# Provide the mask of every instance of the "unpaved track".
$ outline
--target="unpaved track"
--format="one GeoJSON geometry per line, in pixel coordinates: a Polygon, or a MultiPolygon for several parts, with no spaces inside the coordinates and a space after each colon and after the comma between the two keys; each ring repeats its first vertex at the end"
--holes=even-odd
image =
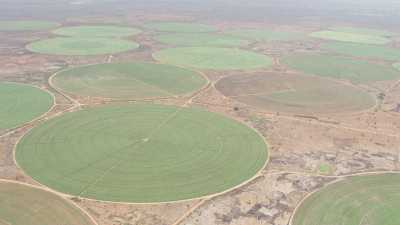
{"type": "MultiPolygon", "coordinates": [[[[358,132],[385,136],[393,138],[400,138],[400,134],[396,134],[352,127],[350,126],[325,123],[318,121],[302,119],[292,116],[284,116],[280,115],[278,116],[272,113],[268,113],[271,117],[275,117],[279,119],[283,119],[302,122],[326,127],[331,127],[337,129],[341,129],[358,132]]],[[[345,175],[330,175],[316,174],[304,172],[288,171],[281,171],[279,172],[274,172],[262,174],[260,173],[251,180],[253,180],[258,177],[263,176],[285,174],[295,174],[309,176],[313,176],[329,178],[335,178],[339,180],[348,177],[369,175],[391,173],[400,173],[400,172],[396,171],[365,172],[345,175]]],[[[185,221],[189,217],[199,208],[207,202],[215,197],[225,194],[233,190],[229,190],[226,192],[220,193],[216,195],[204,197],[197,203],[189,209],[171,225],[178,225],[185,221]]],[[[80,107],[83,106],[79,101],[66,94],[53,85],[52,79],[58,72],[49,77],[48,82],[51,88],[71,102],[70,107],[54,115],[53,117],[80,107]]],[[[181,107],[186,107],[192,103],[199,104],[210,105],[203,102],[193,102],[194,99],[210,88],[213,88],[213,84],[204,74],[199,71],[197,71],[207,79],[207,85],[191,95],[188,100],[183,103],[181,107]]],[[[319,189],[306,195],[297,205],[291,216],[288,224],[291,225],[293,216],[296,211],[303,201],[319,189]]],[[[45,190],[49,191],[65,199],[66,199],[66,196],[44,187],[39,187],[45,190]]],[[[400,84],[400,80],[386,91],[389,92],[400,84]]],[[[98,224],[90,215],[90,214],[78,206],[83,212],[90,216],[94,223],[98,224]]],[[[0,138],[16,132],[17,129],[0,136],[0,138]]],[[[107,58],[107,62],[111,62],[112,58],[112,54],[107,58]]],[[[10,225],[5,221],[0,220],[0,224],[4,223],[6,225],[10,225]]],[[[42,118],[40,117],[30,123],[33,123],[42,118]]],[[[67,199],[70,202],[75,205],[71,200],[67,199]]],[[[337,182],[336,180],[330,183],[337,182]]],[[[17,182],[23,184],[28,185],[28,184],[17,182]]],[[[37,186],[31,185],[37,188],[37,186]]],[[[54,104],[55,107],[57,104],[54,104]]]]}

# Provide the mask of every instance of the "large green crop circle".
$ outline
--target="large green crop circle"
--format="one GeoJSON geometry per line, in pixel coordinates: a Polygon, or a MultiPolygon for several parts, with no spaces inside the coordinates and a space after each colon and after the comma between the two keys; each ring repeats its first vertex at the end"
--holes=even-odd
{"type": "Polygon", "coordinates": [[[35,118],[40,116],[50,109],[53,104],[53,97],[48,93],[37,88],[31,86],[13,83],[0,83],[0,130],[4,130],[13,128],[28,122],[35,118]]]}
{"type": "Polygon", "coordinates": [[[370,44],[383,45],[392,41],[388,38],[391,34],[385,31],[374,30],[368,29],[359,28],[339,27],[335,27],[337,28],[332,28],[328,30],[317,31],[310,34],[311,37],[329,40],[345,42],[349,42],[363,44],[370,44]]]}
{"type": "Polygon", "coordinates": [[[310,76],[297,74],[295,75],[291,74],[273,73],[263,73],[246,75],[242,74],[224,77],[216,83],[215,87],[223,94],[228,97],[257,108],[271,111],[295,113],[333,113],[357,111],[365,110],[371,108],[376,104],[376,100],[369,94],[357,88],[329,80],[310,76]]]}
{"type": "Polygon", "coordinates": [[[301,71],[307,74],[310,74],[338,79],[348,80],[355,83],[364,83],[388,80],[394,80],[400,78],[400,72],[393,68],[393,67],[350,58],[346,57],[326,55],[308,54],[300,54],[283,58],[281,62],[285,64],[290,68],[296,70],[301,71]]]}
{"type": "Polygon", "coordinates": [[[66,36],[81,37],[101,37],[105,38],[118,37],[122,37],[136,35],[142,32],[141,31],[141,30],[135,28],[119,26],[105,25],[101,25],[103,26],[80,26],[64,27],[54,30],[53,33],[60,35],[66,36]]]}
{"type": "Polygon", "coordinates": [[[60,88],[66,92],[81,96],[103,97],[117,99],[131,99],[161,97],[170,97],[190,93],[196,91],[206,84],[206,80],[199,73],[173,66],[151,63],[138,63],[120,63],[102,64],[79,67],[64,71],[59,73],[54,77],[53,82],[56,86],[60,88]]]}
{"type": "Polygon", "coordinates": [[[158,31],[167,32],[188,33],[189,33],[212,32],[218,30],[214,27],[209,25],[203,24],[184,22],[151,22],[144,25],[146,28],[158,31]]]}
{"type": "Polygon", "coordinates": [[[34,20],[9,20],[5,21],[0,21],[0,31],[32,31],[45,30],[60,26],[60,24],[55,22],[46,21],[34,20]]]}
{"type": "Polygon", "coordinates": [[[0,225],[48,225],[63,224],[86,225],[93,225],[93,222],[87,215],[74,205],[70,203],[58,196],[47,191],[25,185],[8,182],[0,182],[0,208],[0,225]]]}
{"type": "Polygon", "coordinates": [[[249,29],[243,28],[241,29],[234,29],[225,31],[224,33],[229,34],[233,36],[243,38],[254,41],[289,41],[298,40],[306,38],[306,34],[299,32],[292,32],[276,30],[256,29],[249,29]]]}
{"type": "Polygon", "coordinates": [[[128,202],[160,202],[190,199],[221,192],[234,187],[252,178],[265,164],[267,157],[267,149],[262,137],[258,133],[244,125],[217,114],[193,108],[185,108],[147,104],[132,104],[130,105],[116,105],[93,108],[67,114],[46,122],[35,128],[20,141],[16,150],[16,160],[25,172],[41,183],[61,192],[93,199],[128,202]]]}
{"type": "Polygon", "coordinates": [[[226,70],[239,70],[263,68],[270,67],[273,63],[272,58],[265,55],[260,54],[244,50],[227,48],[207,47],[183,47],[181,48],[172,48],[159,51],[153,54],[153,57],[158,61],[170,64],[203,69],[226,70]]]}
{"type": "Polygon", "coordinates": [[[89,38],[61,37],[59,38],[55,38],[37,41],[27,45],[27,49],[33,52],[45,54],[64,55],[93,55],[112,54],[127,51],[138,48],[139,44],[130,41],[118,39],[102,38],[89,38]]]}
{"type": "Polygon", "coordinates": [[[395,225],[400,224],[400,218],[399,214],[400,206],[400,195],[397,193],[400,188],[400,174],[387,174],[385,175],[374,175],[353,177],[337,183],[328,186],[308,197],[300,206],[296,212],[293,219],[292,225],[330,225],[334,224],[349,225],[395,225]]]}
{"type": "Polygon", "coordinates": [[[249,44],[249,41],[236,37],[231,36],[226,34],[215,34],[203,33],[197,34],[199,33],[175,33],[171,34],[165,34],[154,37],[158,41],[167,44],[179,46],[223,46],[221,47],[228,46],[241,46],[249,44]]]}
{"type": "Polygon", "coordinates": [[[376,59],[380,59],[392,61],[396,61],[400,60],[400,49],[386,46],[378,45],[370,45],[353,43],[337,42],[333,42],[331,43],[327,43],[321,44],[321,48],[326,50],[335,52],[340,54],[352,56],[376,59]]]}

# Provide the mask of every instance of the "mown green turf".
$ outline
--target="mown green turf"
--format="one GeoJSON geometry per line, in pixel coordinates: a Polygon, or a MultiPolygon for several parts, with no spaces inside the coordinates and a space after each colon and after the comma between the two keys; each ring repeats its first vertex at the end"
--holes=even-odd
{"type": "Polygon", "coordinates": [[[173,45],[180,46],[237,46],[241,46],[249,44],[249,41],[239,38],[228,35],[220,34],[214,34],[202,33],[198,34],[188,33],[177,33],[173,34],[167,34],[156,36],[155,39],[160,42],[173,45]]]}
{"type": "Polygon", "coordinates": [[[326,30],[314,32],[310,34],[311,37],[325,39],[338,41],[349,42],[364,44],[386,44],[390,42],[391,42],[391,40],[385,36],[379,35],[377,34],[379,33],[367,33],[364,31],[357,31],[357,29],[347,29],[343,28],[345,29],[340,29],[326,30]]]}
{"type": "Polygon", "coordinates": [[[0,83],[0,130],[10,129],[23,124],[30,121],[48,111],[53,104],[53,97],[46,92],[34,87],[26,85],[11,83],[0,83]]]}
{"type": "Polygon", "coordinates": [[[64,27],[54,30],[53,33],[64,36],[83,37],[87,38],[90,37],[102,37],[106,38],[113,37],[121,37],[137,35],[137,34],[141,33],[141,30],[135,28],[119,26],[105,25],[99,26],[101,25],[97,26],[82,26],[64,27]]]}
{"type": "Polygon", "coordinates": [[[292,69],[304,72],[308,74],[312,74],[327,77],[349,80],[355,83],[365,83],[378,81],[398,79],[400,77],[400,73],[393,68],[389,66],[380,65],[369,62],[343,57],[324,55],[312,55],[305,54],[301,55],[296,55],[287,57],[282,59],[282,62],[292,69]]]}
{"type": "Polygon", "coordinates": [[[225,33],[250,40],[259,41],[289,41],[294,40],[303,39],[306,37],[303,33],[297,32],[293,32],[281,31],[273,30],[253,29],[237,29],[233,30],[229,30],[225,32],[225,33]]]}
{"type": "Polygon", "coordinates": [[[158,97],[167,97],[190,93],[200,88],[207,82],[201,75],[192,71],[173,66],[160,64],[135,62],[137,63],[123,63],[101,64],[74,68],[57,74],[53,80],[54,84],[66,92],[82,96],[94,96],[118,99],[128,99],[158,97]]]}
{"type": "Polygon", "coordinates": [[[45,30],[53,28],[58,26],[61,24],[54,22],[46,21],[26,20],[11,20],[9,21],[0,21],[0,31],[30,31],[45,30]]]}
{"type": "Polygon", "coordinates": [[[146,28],[158,31],[167,32],[187,33],[208,32],[212,32],[218,30],[214,27],[209,25],[203,24],[184,22],[152,22],[144,25],[146,28]]]}
{"type": "Polygon", "coordinates": [[[278,73],[259,73],[261,74],[243,75],[243,74],[225,77],[219,81],[215,86],[218,90],[226,96],[251,106],[270,111],[307,114],[322,113],[334,113],[365,110],[373,107],[376,103],[375,99],[369,94],[359,89],[321,78],[298,74],[293,75],[278,73]]]}
{"type": "Polygon", "coordinates": [[[94,224],[87,215],[78,208],[65,200],[49,192],[19,184],[3,182],[0,182],[0,224],[9,225],[57,225],[55,224],[64,225],[92,225],[94,224]]]}
{"type": "Polygon", "coordinates": [[[67,37],[63,38],[59,37],[61,38],[56,38],[43,40],[32,43],[26,46],[27,49],[33,52],[45,54],[64,55],[93,55],[112,54],[127,51],[138,48],[139,44],[129,41],[119,39],[101,38],[81,38],[67,37]]]}
{"type": "Polygon", "coordinates": [[[270,67],[273,63],[273,58],[253,52],[237,49],[210,47],[183,47],[181,48],[172,48],[159,51],[153,54],[153,57],[157,60],[164,63],[202,69],[227,70],[234,70],[264,68],[270,67]]]}
{"type": "Polygon", "coordinates": [[[25,172],[41,183],[62,192],[74,195],[103,200],[131,202],[160,202],[194,198],[227,190],[253,177],[263,166],[267,158],[267,150],[264,141],[256,132],[244,125],[220,115],[193,108],[184,108],[147,104],[130,104],[126,105],[110,105],[66,114],[46,122],[36,127],[19,142],[16,151],[16,160],[25,172]]]}
{"type": "Polygon", "coordinates": [[[400,207],[400,197],[399,193],[400,185],[400,175],[396,174],[388,174],[384,175],[376,175],[353,177],[326,187],[314,194],[305,200],[295,214],[292,225],[361,225],[396,225],[400,224],[400,217],[399,213],[400,207]]]}
{"type": "Polygon", "coordinates": [[[321,45],[321,48],[332,51],[338,53],[348,55],[359,57],[364,57],[368,58],[388,60],[392,61],[396,61],[400,60],[400,49],[390,47],[375,45],[358,44],[354,43],[334,42],[336,43],[326,43],[321,45]]]}

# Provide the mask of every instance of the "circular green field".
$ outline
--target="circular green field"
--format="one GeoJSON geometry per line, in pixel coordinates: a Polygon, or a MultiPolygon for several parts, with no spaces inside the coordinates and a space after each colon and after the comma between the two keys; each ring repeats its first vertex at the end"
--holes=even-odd
{"type": "Polygon", "coordinates": [[[53,104],[53,98],[50,94],[35,87],[20,84],[10,83],[0,83],[0,130],[4,130],[13,128],[23,124],[29,122],[35,118],[40,116],[49,110],[53,104]]]}
{"type": "Polygon", "coordinates": [[[135,28],[119,26],[104,25],[102,26],[82,26],[64,27],[54,30],[53,33],[60,35],[66,36],[81,37],[101,37],[105,38],[116,37],[123,37],[136,35],[142,32],[141,31],[141,30],[135,28]]]}
{"type": "Polygon", "coordinates": [[[60,24],[55,22],[44,21],[28,20],[13,20],[11,21],[0,21],[0,31],[29,31],[46,30],[59,26],[60,26],[60,24]]]}
{"type": "Polygon", "coordinates": [[[129,41],[119,39],[101,38],[81,38],[68,37],[64,38],[56,38],[38,41],[30,44],[26,46],[27,49],[33,52],[45,54],[62,55],[94,55],[111,54],[123,52],[138,48],[139,44],[129,41]]]}
{"type": "Polygon", "coordinates": [[[57,224],[90,225],[94,224],[92,220],[83,212],[77,207],[63,199],[47,191],[25,185],[8,182],[0,182],[0,208],[0,224],[3,225],[53,225],[57,224]]]}
{"type": "Polygon", "coordinates": [[[349,178],[339,182],[330,185],[313,194],[304,201],[295,213],[293,220],[292,225],[334,225],[338,224],[345,225],[396,225],[400,224],[400,218],[399,214],[400,206],[400,197],[399,193],[400,185],[400,174],[387,174],[385,175],[380,175],[360,176],[349,178]]]}
{"type": "Polygon", "coordinates": [[[377,81],[390,80],[398,79],[400,76],[399,72],[390,66],[381,65],[359,60],[343,57],[324,55],[314,55],[304,54],[302,55],[294,55],[282,59],[282,62],[292,69],[304,72],[307,74],[312,74],[332,78],[348,80],[355,83],[365,83],[377,81]]]}
{"type": "Polygon", "coordinates": [[[16,160],[25,172],[41,183],[59,191],[73,195],[102,200],[129,202],[162,202],[189,199],[221,192],[236,186],[252,178],[265,164],[267,157],[267,148],[261,136],[246,126],[220,115],[195,108],[184,108],[147,104],[131,104],[129,105],[112,105],[88,109],[64,115],[46,122],[35,128],[20,141],[16,149],[16,160]]]}
{"type": "Polygon", "coordinates": [[[174,34],[166,34],[155,37],[156,40],[163,43],[168,44],[179,46],[241,46],[249,44],[249,41],[239,38],[228,35],[220,34],[214,34],[202,33],[198,34],[188,33],[176,33],[174,34]]]}
{"type": "Polygon", "coordinates": [[[298,32],[294,32],[280,31],[274,30],[252,29],[236,29],[234,30],[229,30],[225,32],[225,33],[250,40],[259,41],[287,41],[303,39],[306,37],[303,33],[298,32]]]}
{"type": "Polygon", "coordinates": [[[261,73],[263,74],[235,75],[226,77],[220,80],[215,86],[221,93],[228,97],[251,106],[261,109],[280,112],[299,113],[333,113],[365,110],[374,106],[376,102],[372,96],[360,89],[338,83],[328,80],[320,78],[296,74],[296,75],[273,73],[261,73]]]}
{"type": "Polygon", "coordinates": [[[53,80],[54,84],[66,92],[81,96],[93,96],[118,99],[127,99],[176,96],[193,92],[199,89],[206,84],[206,80],[198,73],[188,70],[168,65],[149,63],[113,63],[111,64],[102,64],[79,67],[64,71],[57,74],[53,80]]]}
{"type": "Polygon", "coordinates": [[[354,33],[368,35],[374,36],[391,37],[395,36],[398,34],[385,30],[375,29],[369,28],[355,27],[351,27],[335,26],[337,27],[332,27],[328,30],[331,30],[339,32],[350,33],[354,33]]]}
{"type": "Polygon", "coordinates": [[[390,47],[375,45],[370,45],[351,43],[337,42],[332,43],[326,43],[321,45],[321,48],[338,53],[346,55],[354,56],[359,57],[373,58],[394,61],[400,61],[400,49],[390,47]]]}
{"type": "Polygon", "coordinates": [[[270,67],[273,63],[273,58],[253,52],[237,49],[210,47],[183,47],[181,48],[172,48],[159,51],[153,54],[153,57],[157,60],[164,63],[176,65],[201,69],[228,70],[234,70],[264,68],[270,67]]]}
{"type": "Polygon", "coordinates": [[[338,28],[333,28],[329,30],[325,30],[314,32],[310,34],[311,37],[330,40],[346,42],[350,42],[364,44],[386,44],[392,41],[388,37],[388,32],[382,31],[382,32],[375,30],[368,29],[346,28],[347,27],[342,28],[338,28]]]}
{"type": "Polygon", "coordinates": [[[212,32],[218,30],[214,27],[209,25],[195,23],[175,22],[152,22],[144,25],[146,28],[159,31],[166,32],[188,33],[207,32],[212,32]]]}

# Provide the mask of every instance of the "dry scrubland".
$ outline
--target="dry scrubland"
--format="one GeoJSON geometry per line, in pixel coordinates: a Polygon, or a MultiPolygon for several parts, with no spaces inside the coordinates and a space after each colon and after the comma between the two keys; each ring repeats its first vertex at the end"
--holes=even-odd
{"type": "MultiPolygon", "coordinates": [[[[238,24],[201,23],[149,21],[145,16],[143,21],[133,20],[117,25],[92,24],[90,19],[83,19],[82,26],[59,23],[9,21],[0,23],[6,49],[0,56],[2,67],[0,76],[0,102],[5,108],[0,112],[0,178],[31,184],[42,189],[24,186],[27,192],[39,192],[58,203],[47,207],[55,210],[78,224],[116,224],[120,225],[137,224],[193,225],[218,224],[314,225],[319,220],[326,224],[397,224],[400,204],[394,191],[398,181],[400,134],[400,75],[396,33],[351,27],[328,27],[322,30],[311,24],[292,28],[258,24],[256,28],[238,24]],[[56,103],[51,106],[52,94],[56,103]]],[[[0,224],[24,224],[12,219],[25,210],[24,219],[48,219],[52,224],[55,220],[48,211],[37,209],[37,199],[26,197],[12,200],[27,203],[19,212],[0,205],[0,224]]],[[[0,197],[1,201],[16,195],[17,187],[11,193],[0,197]]]]}

